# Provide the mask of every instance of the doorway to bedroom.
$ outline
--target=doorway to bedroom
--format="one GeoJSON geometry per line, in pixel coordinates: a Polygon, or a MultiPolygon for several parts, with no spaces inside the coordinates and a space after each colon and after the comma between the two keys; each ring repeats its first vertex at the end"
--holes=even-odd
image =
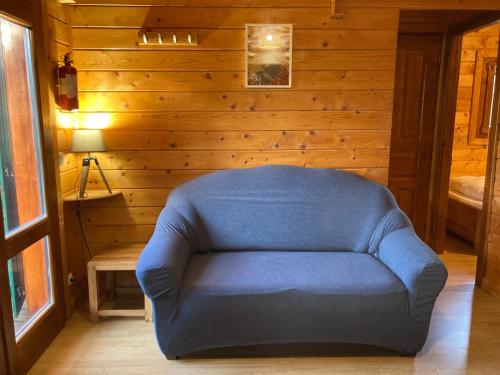
{"type": "Polygon", "coordinates": [[[495,173],[496,147],[499,97],[497,92],[500,84],[496,76],[500,29],[500,12],[456,11],[423,11],[401,11],[396,64],[394,102],[388,185],[403,210],[410,218],[418,235],[438,253],[449,252],[457,253],[472,264],[478,262],[477,281],[480,286],[484,265],[484,249],[487,211],[491,206],[488,200],[491,194],[495,173]]]}
{"type": "Polygon", "coordinates": [[[447,234],[447,241],[454,244],[453,248],[457,251],[476,256],[480,250],[482,242],[481,238],[483,225],[482,220],[484,205],[484,189],[487,169],[489,137],[493,118],[493,101],[495,92],[500,24],[494,23],[464,33],[462,40],[458,90],[457,96],[449,187],[446,228],[447,234]]]}

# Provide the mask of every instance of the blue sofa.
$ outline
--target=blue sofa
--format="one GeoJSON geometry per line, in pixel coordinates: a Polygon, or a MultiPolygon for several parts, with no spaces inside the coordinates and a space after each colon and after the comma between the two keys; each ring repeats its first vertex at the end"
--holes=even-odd
{"type": "Polygon", "coordinates": [[[251,169],[224,171],[208,174],[184,184],[173,191],[160,215],[153,235],[140,257],[136,273],[142,289],[152,301],[156,336],[161,350],[169,359],[207,349],[250,345],[296,343],[331,343],[370,344],[412,355],[421,349],[427,337],[434,302],[446,282],[447,271],[435,253],[417,237],[408,219],[398,207],[391,193],[384,186],[352,174],[332,169],[314,169],[286,166],[267,166],[251,169]]]}

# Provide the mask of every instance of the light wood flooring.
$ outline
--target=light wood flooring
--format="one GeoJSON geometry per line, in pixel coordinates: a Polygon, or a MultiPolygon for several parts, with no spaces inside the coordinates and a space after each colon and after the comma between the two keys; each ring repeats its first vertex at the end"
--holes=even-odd
{"type": "Polygon", "coordinates": [[[428,339],[424,349],[414,358],[396,356],[350,355],[322,356],[292,356],[249,358],[225,358],[166,360],[157,349],[152,324],[139,319],[111,318],[95,324],[90,324],[84,314],[75,313],[62,332],[49,348],[32,370],[30,374],[117,374],[121,375],[140,374],[357,374],[436,374],[447,375],[458,374],[487,375],[500,374],[500,302],[481,290],[474,287],[475,257],[467,254],[468,245],[453,237],[449,237],[447,250],[442,257],[448,268],[450,275],[447,285],[436,303],[428,339]]]}

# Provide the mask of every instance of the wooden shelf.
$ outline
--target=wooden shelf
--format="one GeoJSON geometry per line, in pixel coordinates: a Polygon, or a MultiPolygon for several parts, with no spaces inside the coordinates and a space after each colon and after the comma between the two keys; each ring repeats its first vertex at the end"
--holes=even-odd
{"type": "Polygon", "coordinates": [[[79,198],[78,195],[73,193],[64,197],[63,200],[65,202],[76,202],[91,201],[96,200],[105,199],[122,195],[122,191],[114,191],[110,194],[107,190],[87,190],[86,192],[87,196],[84,198],[79,198]]]}

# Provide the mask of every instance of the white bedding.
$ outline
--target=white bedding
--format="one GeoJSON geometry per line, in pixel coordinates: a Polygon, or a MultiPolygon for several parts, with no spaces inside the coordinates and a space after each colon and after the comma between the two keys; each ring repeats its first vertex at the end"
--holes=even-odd
{"type": "Polygon", "coordinates": [[[485,176],[459,176],[451,178],[450,183],[449,196],[473,207],[482,208],[482,204],[484,191],[484,186],[485,176]]]}

